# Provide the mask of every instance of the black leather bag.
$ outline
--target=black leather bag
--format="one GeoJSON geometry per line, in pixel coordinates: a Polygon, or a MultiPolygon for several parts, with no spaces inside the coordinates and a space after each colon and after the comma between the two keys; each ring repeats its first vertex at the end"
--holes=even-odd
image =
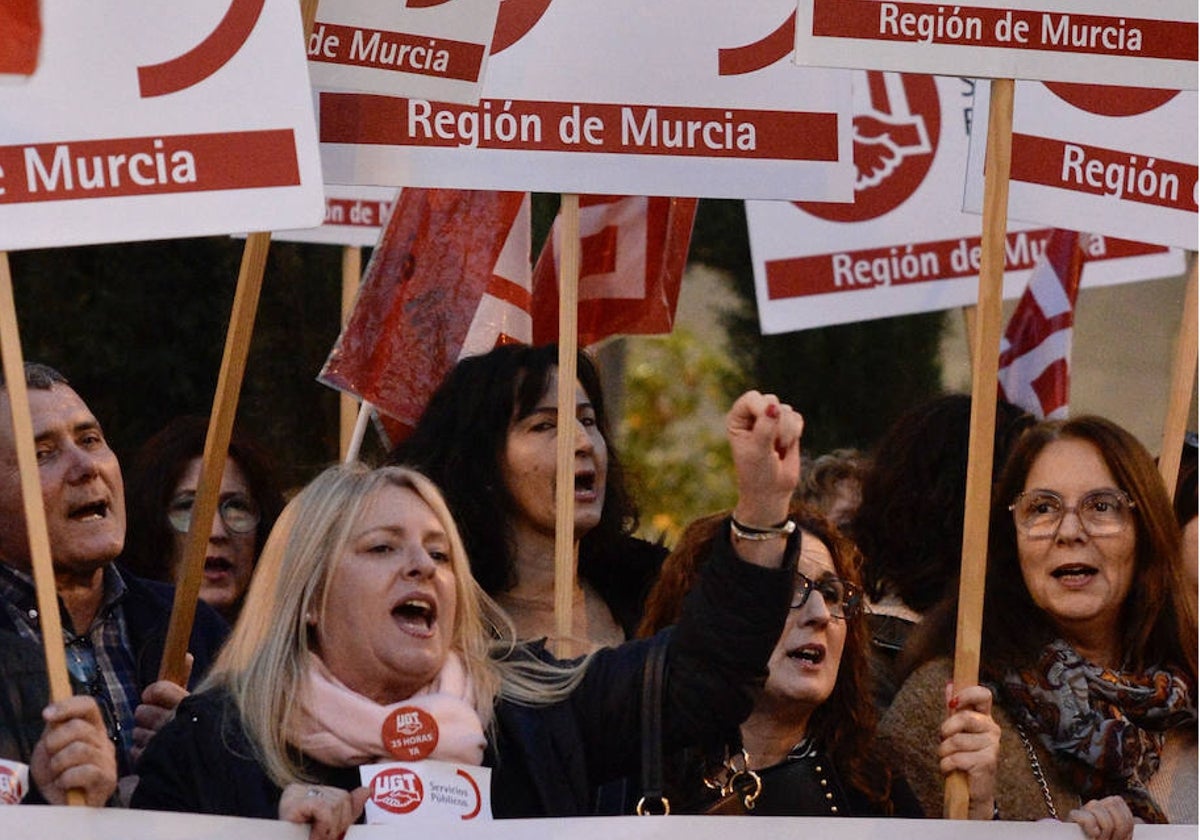
{"type": "MultiPolygon", "coordinates": [[[[666,639],[660,639],[652,645],[644,665],[642,700],[642,795],[636,806],[637,815],[670,814],[670,804],[664,789],[662,742],[662,698],[666,666],[666,639]]],[[[710,787],[720,790],[720,797],[704,809],[702,814],[744,816],[753,811],[762,786],[759,776],[748,767],[745,752],[741,751],[741,767],[727,755],[723,774],[719,780],[705,780],[710,787]]]]}

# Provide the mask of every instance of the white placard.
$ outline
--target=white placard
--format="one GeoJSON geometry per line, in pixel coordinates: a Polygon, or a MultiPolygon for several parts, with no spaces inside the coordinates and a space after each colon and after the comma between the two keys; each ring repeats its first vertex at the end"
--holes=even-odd
{"type": "Polygon", "coordinates": [[[114,5],[76,0],[42,0],[42,51],[37,71],[25,83],[0,87],[0,250],[305,227],[320,223],[323,206],[318,152],[298,4],[293,0],[198,0],[184,4],[131,0],[114,5]]]}
{"type": "Polygon", "coordinates": [[[381,764],[364,765],[359,768],[362,783],[371,792],[365,807],[367,824],[433,825],[442,827],[467,822],[473,824],[490,822],[492,818],[490,794],[491,768],[477,766],[467,766],[427,759],[419,762],[392,762],[381,764]]]}
{"type": "Polygon", "coordinates": [[[321,93],[319,110],[322,158],[328,182],[406,186],[737,198],[748,197],[845,201],[850,199],[849,77],[844,71],[799,71],[788,59],[790,40],[771,37],[792,12],[795,0],[657,0],[649,6],[642,0],[553,0],[515,32],[505,18],[510,2],[502,5],[496,31],[508,33],[490,59],[481,104],[471,107],[358,94],[321,93]]]}
{"type": "MultiPolygon", "coordinates": [[[[448,825],[438,830],[442,840],[588,840],[727,840],[731,837],[764,840],[793,837],[811,837],[826,840],[1012,840],[1079,840],[1079,826],[1050,820],[1022,823],[999,821],[960,821],[921,819],[669,816],[663,817],[631,816],[514,820],[448,825]]],[[[0,836],[13,840],[42,840],[65,837],[111,840],[147,838],[162,840],[309,840],[310,826],[277,821],[109,808],[23,806],[0,809],[0,836]]],[[[1196,840],[1196,825],[1136,825],[1133,840],[1196,840]]],[[[395,825],[353,825],[346,831],[345,840],[394,840],[398,837],[395,825]]]]}
{"type": "Polygon", "coordinates": [[[314,88],[356,91],[472,104],[478,101],[500,0],[448,0],[407,3],[381,3],[376,0],[322,0],[308,45],[309,67],[314,88]]]}
{"type": "Polygon", "coordinates": [[[980,0],[961,5],[936,0],[799,0],[796,34],[796,62],[808,66],[847,67],[998,78],[1013,78],[1189,89],[1197,88],[1197,6],[1194,0],[1163,0],[1134,4],[1121,0],[980,0]]]}
{"type": "MultiPolygon", "coordinates": [[[[1197,145],[1198,96],[1196,91],[1141,90],[1034,83],[1016,83],[1014,91],[1012,151],[1008,212],[1010,218],[1046,225],[1072,228],[1083,225],[1092,232],[1197,250],[1197,145]]],[[[976,90],[976,109],[981,125],[972,144],[964,208],[982,212],[983,172],[989,87],[981,84],[976,90]]]]}
{"type": "Polygon", "coordinates": [[[0,805],[18,805],[28,792],[29,766],[21,762],[0,759],[0,805]]]}
{"type": "Polygon", "coordinates": [[[363,186],[325,185],[325,218],[320,226],[311,228],[275,231],[271,234],[274,240],[362,247],[374,247],[378,240],[381,229],[398,195],[398,189],[392,188],[363,186]]]}
{"type": "MultiPolygon", "coordinates": [[[[971,305],[977,300],[981,231],[981,216],[962,211],[962,191],[968,156],[976,80],[878,71],[855,71],[855,149],[859,176],[853,205],[747,201],[746,208],[761,330],[767,334],[971,305]]],[[[1158,246],[1101,238],[1091,240],[1081,283],[1089,286],[1174,276],[1183,270],[1183,254],[1158,246]]],[[[1004,297],[1019,296],[1050,232],[1045,226],[1011,223],[1008,228],[1004,297]]]]}

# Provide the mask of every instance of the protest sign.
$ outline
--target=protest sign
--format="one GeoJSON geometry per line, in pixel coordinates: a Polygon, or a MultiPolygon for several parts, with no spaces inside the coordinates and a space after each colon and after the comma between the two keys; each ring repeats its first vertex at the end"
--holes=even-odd
{"type": "Polygon", "coordinates": [[[317,227],[272,231],[274,240],[363,247],[374,247],[398,194],[398,189],[381,187],[334,185],[326,184],[325,189],[325,215],[323,223],[317,227]]]}
{"type": "MultiPolygon", "coordinates": [[[[971,305],[975,302],[980,261],[979,215],[962,211],[962,177],[966,168],[971,130],[986,132],[986,123],[975,125],[972,108],[975,80],[862,70],[854,74],[854,142],[858,173],[854,204],[832,204],[748,201],[746,207],[760,321],[765,334],[971,305]]],[[[1177,275],[1183,269],[1183,254],[1163,247],[1095,236],[1088,240],[1083,285],[1092,286],[1177,275]]],[[[1007,228],[1004,298],[1018,297],[1043,248],[1049,228],[1017,223],[1007,228]]]]}
{"type": "Polygon", "coordinates": [[[932,0],[885,2],[878,0],[800,0],[796,30],[796,61],[807,66],[846,67],[1004,78],[1036,79],[1135,86],[1196,89],[1197,7],[1191,0],[1167,0],[1134,6],[1117,0],[975,0],[969,5],[952,5],[932,0]]]}
{"type": "Polygon", "coordinates": [[[298,5],[294,0],[201,0],[180,7],[141,0],[114,7],[77,0],[44,0],[42,7],[42,52],[37,70],[24,84],[0,86],[0,248],[4,250],[312,226],[321,220],[321,179],[298,5]]]}
{"type": "MultiPolygon", "coordinates": [[[[608,840],[615,836],[628,840],[726,840],[730,835],[755,840],[792,836],[803,829],[803,835],[838,840],[1000,840],[1019,834],[1022,840],[1079,840],[1080,826],[1048,819],[1032,822],[816,817],[722,817],[690,816],[644,817],[630,816],[605,818],[590,817],[524,820],[469,821],[446,825],[438,830],[445,840],[521,840],[533,836],[547,840],[608,840]]],[[[151,837],[157,840],[195,840],[218,837],[228,840],[308,840],[311,826],[280,821],[112,808],[102,809],[45,806],[0,808],[0,835],[13,840],[43,840],[48,837],[86,837],[90,840],[125,840],[132,837],[151,837]]],[[[1136,825],[1134,840],[1195,840],[1196,825],[1136,825]]],[[[395,840],[398,831],[395,825],[353,825],[346,831],[345,840],[395,840]]]]}
{"type": "Polygon", "coordinates": [[[308,41],[309,68],[315,89],[357,91],[465,103],[477,103],[500,0],[460,0],[401,4],[381,3],[371,0],[325,0],[319,5],[319,15],[308,41]]]}
{"type": "Polygon", "coordinates": [[[321,150],[326,177],[330,182],[473,189],[847,201],[851,195],[848,74],[838,71],[800,71],[786,59],[791,45],[763,39],[794,11],[794,2],[767,0],[732,4],[719,0],[658,0],[651,16],[639,0],[555,0],[515,32],[502,33],[507,5],[530,5],[510,0],[501,8],[498,34],[508,45],[491,57],[480,103],[472,108],[416,99],[328,92],[318,94],[321,150]]]}
{"type": "MultiPolygon", "coordinates": [[[[1197,246],[1197,144],[1198,96],[1195,90],[1136,90],[1102,86],[1023,82],[1015,85],[1013,123],[1013,164],[1009,190],[1008,213],[1013,218],[1046,225],[1065,227],[1195,250],[1197,246]]],[[[977,213],[982,205],[983,145],[978,139],[986,133],[982,128],[972,143],[964,207],[977,213]]],[[[976,113],[986,122],[989,92],[983,85],[976,90],[976,113]]]]}

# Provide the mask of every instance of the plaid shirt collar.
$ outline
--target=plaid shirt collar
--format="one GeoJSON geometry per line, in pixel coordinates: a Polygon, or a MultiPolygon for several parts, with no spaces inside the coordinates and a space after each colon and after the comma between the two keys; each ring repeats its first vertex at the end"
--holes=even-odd
{"type": "MultiPolygon", "coordinates": [[[[35,582],[32,575],[0,562],[0,601],[22,637],[41,642],[40,625],[35,582]]],[[[79,635],[88,635],[97,623],[101,622],[124,600],[127,590],[126,584],[117,569],[111,564],[103,569],[103,600],[91,627],[79,632],[72,625],[61,599],[58,600],[65,641],[70,641],[79,635]]]]}

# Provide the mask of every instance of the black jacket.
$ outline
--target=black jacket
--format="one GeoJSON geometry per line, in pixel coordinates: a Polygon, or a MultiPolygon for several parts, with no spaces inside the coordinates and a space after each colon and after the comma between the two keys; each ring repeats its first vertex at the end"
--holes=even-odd
{"type": "MultiPolygon", "coordinates": [[[[7,612],[0,609],[0,757],[28,764],[34,747],[44,728],[41,711],[49,703],[49,689],[43,649],[19,636],[7,612]]],[[[142,689],[157,680],[174,596],[174,587],[121,573],[127,590],[121,603],[130,647],[136,664],[138,685],[142,689]]],[[[194,660],[190,681],[193,685],[206,673],[228,632],[228,626],[218,614],[204,603],[199,603],[189,644],[194,660]]],[[[34,790],[25,801],[38,801],[38,794],[34,790]]]]}
{"type": "MultiPolygon", "coordinates": [[[[562,703],[533,707],[498,701],[484,762],[493,768],[491,798],[495,817],[572,816],[589,814],[596,785],[625,775],[638,776],[640,756],[640,704],[643,664],[653,640],[639,640],[595,653],[579,686],[562,703]]],[[[768,660],[781,631],[793,588],[793,568],[767,570],[735,560],[726,540],[719,540],[718,548],[686,602],[678,627],[665,632],[668,661],[663,713],[668,748],[715,736],[744,719],[752,707],[751,688],[765,681],[768,660]]],[[[253,817],[276,817],[280,793],[255,759],[228,696],[219,690],[187,698],[173,721],[158,734],[143,757],[133,807],[253,817]]],[[[357,768],[341,769],[309,765],[315,779],[349,789],[359,786],[357,768]]]]}

